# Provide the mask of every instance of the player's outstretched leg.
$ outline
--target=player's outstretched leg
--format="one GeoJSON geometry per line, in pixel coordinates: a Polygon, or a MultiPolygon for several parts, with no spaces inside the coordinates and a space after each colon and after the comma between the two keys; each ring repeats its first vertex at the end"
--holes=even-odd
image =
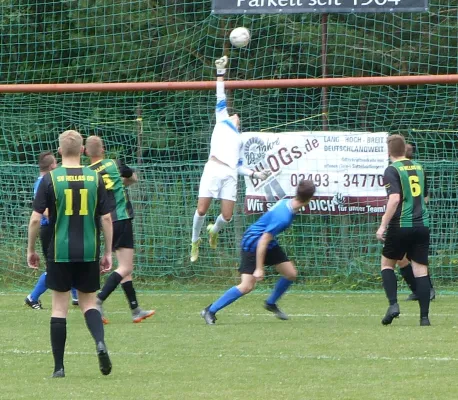
{"type": "Polygon", "coordinates": [[[286,291],[290,287],[294,280],[285,279],[287,278],[283,277],[278,280],[272,293],[270,297],[265,301],[264,308],[268,311],[273,313],[278,319],[283,320],[287,320],[289,319],[288,315],[281,310],[276,304],[278,300],[286,291]]]}
{"type": "Polygon", "coordinates": [[[398,317],[400,314],[400,310],[399,306],[397,302],[397,283],[396,276],[393,269],[389,268],[386,268],[381,270],[383,285],[387,298],[389,302],[389,306],[385,315],[382,321],[382,325],[388,325],[392,323],[393,319],[398,317]]]}
{"type": "Polygon", "coordinates": [[[278,319],[285,320],[289,319],[288,315],[278,308],[277,303],[278,301],[284,294],[297,278],[297,271],[295,267],[291,261],[289,261],[286,255],[280,247],[277,248],[277,250],[271,250],[276,251],[277,259],[284,261],[276,265],[276,268],[279,273],[283,275],[277,282],[269,298],[265,301],[264,308],[268,311],[273,313],[278,319]]]}
{"type": "Polygon", "coordinates": [[[220,310],[228,306],[240,298],[254,289],[256,282],[255,278],[251,275],[247,274],[242,274],[241,279],[241,283],[237,286],[235,286],[226,291],[221,297],[201,311],[201,316],[209,326],[215,324],[216,318],[216,313],[220,310]]]}
{"type": "Polygon", "coordinates": [[[33,290],[25,299],[25,305],[26,305],[33,309],[38,310],[42,309],[42,305],[40,300],[39,299],[42,294],[47,290],[46,281],[46,272],[45,272],[40,275],[40,276],[33,290]]]}
{"type": "Polygon", "coordinates": [[[144,310],[140,308],[138,302],[133,284],[131,275],[124,278],[121,284],[122,287],[130,307],[132,314],[132,319],[134,323],[139,323],[144,320],[154,315],[156,310],[144,310]]]}

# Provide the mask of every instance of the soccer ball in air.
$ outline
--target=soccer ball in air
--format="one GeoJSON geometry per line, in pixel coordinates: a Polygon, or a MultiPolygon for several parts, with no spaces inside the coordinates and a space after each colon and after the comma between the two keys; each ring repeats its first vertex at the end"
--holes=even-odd
{"type": "Polygon", "coordinates": [[[250,33],[248,29],[244,27],[238,27],[231,31],[229,38],[232,45],[238,48],[244,47],[247,46],[250,40],[250,33]]]}

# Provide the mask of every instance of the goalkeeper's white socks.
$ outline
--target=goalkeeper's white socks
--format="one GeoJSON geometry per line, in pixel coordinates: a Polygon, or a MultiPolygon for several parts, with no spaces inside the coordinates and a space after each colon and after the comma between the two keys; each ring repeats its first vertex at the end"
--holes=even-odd
{"type": "Polygon", "coordinates": [[[217,218],[215,223],[212,229],[212,233],[217,233],[224,228],[224,226],[228,224],[230,221],[230,220],[228,221],[223,218],[222,214],[220,214],[217,218]]]}
{"type": "Polygon", "coordinates": [[[193,219],[192,237],[192,241],[193,243],[197,241],[199,239],[202,227],[204,223],[205,219],[205,214],[204,216],[200,216],[196,209],[193,219]]]}

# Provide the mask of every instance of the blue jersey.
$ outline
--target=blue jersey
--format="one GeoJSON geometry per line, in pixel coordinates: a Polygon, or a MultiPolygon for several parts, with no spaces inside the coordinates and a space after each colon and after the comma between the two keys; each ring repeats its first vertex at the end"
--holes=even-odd
{"type": "Polygon", "coordinates": [[[265,233],[269,233],[275,238],[268,244],[268,250],[278,245],[276,238],[277,235],[287,229],[292,223],[296,215],[292,208],[290,199],[285,199],[280,201],[246,230],[241,241],[241,246],[243,251],[252,252],[256,252],[257,245],[261,236],[265,233]]]}
{"type": "MultiPolygon", "coordinates": [[[[34,192],[33,196],[35,199],[38,189],[38,188],[42,180],[43,176],[39,176],[35,182],[34,185],[34,192]]],[[[49,222],[47,218],[43,216],[42,215],[40,222],[40,226],[45,226],[49,225],[49,222]]]]}

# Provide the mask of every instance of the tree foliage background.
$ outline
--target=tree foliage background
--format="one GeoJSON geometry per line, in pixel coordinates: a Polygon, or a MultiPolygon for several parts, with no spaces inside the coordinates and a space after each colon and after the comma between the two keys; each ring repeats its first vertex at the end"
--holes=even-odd
{"type": "MultiPolygon", "coordinates": [[[[304,14],[296,15],[216,16],[211,14],[211,1],[176,0],[172,1],[75,0],[63,1],[39,0],[17,1],[0,1],[0,83],[26,83],[180,81],[194,81],[214,79],[213,59],[226,52],[231,58],[229,79],[309,78],[322,76],[322,30],[321,15],[304,14]],[[253,39],[248,49],[239,50],[229,47],[227,39],[230,29],[241,24],[252,31],[253,39]]],[[[136,125],[116,122],[134,120],[139,109],[144,117],[142,152],[146,162],[166,158],[171,160],[204,159],[212,120],[213,92],[153,92],[131,94],[4,95],[0,98],[2,142],[1,157],[6,160],[32,162],[43,143],[47,146],[63,128],[77,127],[85,133],[95,131],[118,142],[118,148],[136,147],[136,125]]],[[[329,77],[404,75],[457,73],[458,24],[456,0],[431,0],[429,12],[413,14],[331,14],[328,21],[327,73],[329,77]]],[[[329,88],[329,129],[408,131],[414,129],[446,129],[456,126],[457,86],[396,87],[329,88]]],[[[242,114],[244,130],[257,130],[312,117],[308,120],[289,125],[287,129],[321,129],[322,89],[291,89],[285,90],[234,91],[232,101],[233,109],[242,114]]]]}

